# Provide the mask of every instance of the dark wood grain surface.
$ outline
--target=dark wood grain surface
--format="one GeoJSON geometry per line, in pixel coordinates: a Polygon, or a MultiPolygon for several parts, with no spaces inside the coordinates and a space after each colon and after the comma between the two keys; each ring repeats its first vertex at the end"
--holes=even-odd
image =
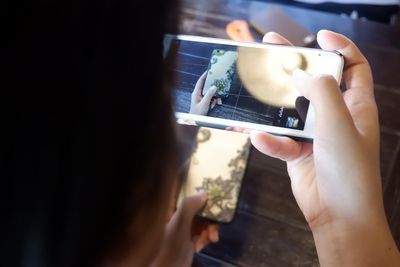
{"type": "MultiPolygon", "coordinates": [[[[233,0],[183,0],[180,33],[214,37],[228,38],[225,31],[226,24],[235,19],[248,19],[252,12],[270,7],[279,8],[304,27],[315,33],[320,29],[328,29],[342,33],[353,39],[370,62],[374,75],[376,100],[379,108],[379,115],[381,126],[381,170],[385,204],[388,219],[397,243],[400,245],[400,28],[367,21],[356,21],[331,14],[284,6],[278,6],[257,2],[233,0]]],[[[221,227],[220,243],[207,247],[201,254],[196,256],[194,266],[318,266],[318,260],[311,232],[292,195],[285,164],[278,160],[267,157],[253,149],[250,156],[249,163],[241,193],[239,207],[234,221],[221,227]]],[[[193,130],[181,128],[182,139],[188,144],[193,136],[193,130]]]]}

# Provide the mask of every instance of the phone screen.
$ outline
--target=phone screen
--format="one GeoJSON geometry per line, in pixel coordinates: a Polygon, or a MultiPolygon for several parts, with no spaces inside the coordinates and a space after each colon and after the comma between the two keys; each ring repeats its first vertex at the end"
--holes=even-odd
{"type": "Polygon", "coordinates": [[[292,72],[299,68],[311,73],[326,72],[321,66],[328,64],[314,51],[302,51],[291,49],[286,49],[281,46],[256,47],[238,46],[216,43],[202,42],[170,38],[166,44],[164,53],[175,55],[175,63],[173,69],[175,80],[173,93],[175,104],[175,112],[188,113],[224,119],[293,129],[298,130],[303,130],[305,125],[309,108],[309,101],[302,97],[294,87],[292,79],[292,72]],[[199,111],[195,107],[207,94],[213,86],[216,91],[203,109],[201,114],[195,114],[199,111]]]}

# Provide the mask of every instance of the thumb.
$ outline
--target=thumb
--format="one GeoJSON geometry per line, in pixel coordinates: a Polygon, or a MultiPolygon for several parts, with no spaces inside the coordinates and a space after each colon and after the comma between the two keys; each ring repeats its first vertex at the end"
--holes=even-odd
{"type": "Polygon", "coordinates": [[[215,94],[217,90],[217,87],[214,85],[210,87],[210,88],[204,96],[201,101],[203,103],[209,104],[210,103],[212,98],[215,94]]]}
{"type": "Polygon", "coordinates": [[[207,195],[204,191],[199,193],[195,194],[184,199],[182,203],[182,204],[178,210],[177,214],[183,225],[191,226],[194,216],[203,208],[207,200],[207,195]]]}
{"type": "Polygon", "coordinates": [[[300,91],[301,94],[309,100],[315,111],[315,116],[316,134],[323,136],[328,136],[347,129],[351,131],[355,129],[350,113],[346,105],[337,82],[332,75],[311,75],[299,69],[293,72],[294,83],[296,88],[300,91]]]}

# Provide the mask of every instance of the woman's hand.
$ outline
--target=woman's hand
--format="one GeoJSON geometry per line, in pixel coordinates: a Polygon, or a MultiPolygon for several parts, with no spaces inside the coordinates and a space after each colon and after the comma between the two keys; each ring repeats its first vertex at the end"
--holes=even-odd
{"type": "Polygon", "coordinates": [[[211,224],[203,219],[195,216],[205,205],[207,198],[206,193],[199,193],[183,200],[182,204],[180,206],[172,216],[166,227],[164,240],[160,250],[152,266],[190,267],[192,263],[194,252],[197,252],[201,250],[210,243],[218,242],[219,238],[218,234],[219,226],[215,224],[211,224]]]}
{"type": "Polygon", "coordinates": [[[318,41],[321,47],[326,50],[336,50],[342,53],[345,58],[346,64],[343,77],[348,90],[342,95],[338,85],[333,77],[325,75],[312,76],[300,70],[294,72],[295,87],[310,101],[314,108],[316,113],[314,144],[301,143],[285,137],[276,137],[262,133],[257,133],[252,135],[253,144],[262,152],[268,155],[279,158],[287,162],[288,171],[291,178],[293,192],[299,205],[311,227],[314,228],[337,217],[351,217],[359,213],[359,220],[368,217],[376,217],[376,212],[382,212],[382,200],[379,169],[379,130],[377,110],[374,98],[372,76],[367,62],[353,43],[346,38],[338,34],[322,30],[318,35],[318,41]]]}
{"type": "Polygon", "coordinates": [[[204,87],[207,71],[202,74],[198,80],[192,93],[191,99],[191,103],[190,112],[188,113],[199,115],[207,115],[208,112],[210,108],[210,103],[212,108],[216,105],[216,101],[215,98],[212,104],[211,103],[211,101],[217,90],[217,86],[212,86],[203,97],[202,94],[202,88],[204,87]]]}
{"type": "MultiPolygon", "coordinates": [[[[394,266],[400,264],[398,251],[389,230],[384,212],[379,164],[379,131],[378,114],[374,96],[372,75],[367,61],[352,41],[341,35],[330,31],[319,31],[318,42],[323,50],[338,50],[345,57],[344,81],[348,90],[342,94],[335,79],[327,75],[311,75],[299,70],[294,73],[295,86],[311,103],[316,113],[314,144],[297,142],[289,138],[273,136],[265,133],[253,132],[251,138],[253,145],[264,154],[286,161],[293,192],[297,202],[313,232],[321,265],[326,266],[394,266]]],[[[264,42],[290,44],[287,40],[275,33],[269,33],[264,38],[264,42]]]]}

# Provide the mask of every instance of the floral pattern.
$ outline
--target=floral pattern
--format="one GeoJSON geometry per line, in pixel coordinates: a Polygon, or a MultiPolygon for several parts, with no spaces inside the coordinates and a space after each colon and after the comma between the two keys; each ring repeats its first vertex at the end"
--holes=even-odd
{"type": "MultiPolygon", "coordinates": [[[[213,81],[212,81],[211,85],[215,85],[217,88],[217,90],[215,94],[215,97],[220,98],[228,98],[231,85],[235,72],[236,66],[236,61],[230,65],[228,69],[225,73],[225,77],[218,78],[213,81]]],[[[212,55],[208,69],[210,75],[213,73],[211,69],[212,68],[210,67],[218,62],[218,58],[226,54],[227,51],[219,49],[215,49],[214,51],[213,49],[212,55]]]]}
{"type": "MultiPolygon", "coordinates": [[[[242,180],[244,173],[249,153],[250,141],[248,138],[247,141],[240,150],[237,150],[237,155],[232,159],[230,161],[227,167],[230,169],[230,176],[228,179],[224,179],[220,176],[216,177],[204,177],[201,186],[195,188],[198,191],[203,191],[207,192],[208,196],[207,204],[202,212],[202,216],[214,220],[221,222],[230,222],[233,218],[237,203],[242,180]]],[[[208,139],[198,139],[199,142],[206,142],[211,138],[211,134],[210,130],[202,128],[201,131],[205,131],[199,136],[208,136],[208,139]]]]}

